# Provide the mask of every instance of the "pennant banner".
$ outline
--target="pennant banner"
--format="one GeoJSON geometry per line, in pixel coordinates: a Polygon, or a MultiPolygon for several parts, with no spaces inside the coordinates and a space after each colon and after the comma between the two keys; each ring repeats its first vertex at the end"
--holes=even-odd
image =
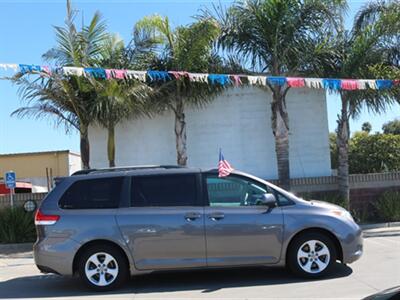
{"type": "Polygon", "coordinates": [[[89,68],[73,67],[59,67],[52,69],[47,66],[20,64],[0,64],[0,69],[10,70],[24,74],[36,74],[49,77],[54,72],[66,76],[81,76],[93,78],[101,80],[109,80],[113,79],[122,80],[137,80],[143,82],[163,82],[185,78],[190,81],[195,82],[213,84],[224,86],[230,85],[237,86],[245,85],[270,86],[285,86],[293,88],[300,88],[325,89],[330,91],[347,90],[360,90],[367,89],[380,90],[389,89],[400,85],[400,79],[395,80],[379,79],[350,79],[316,78],[288,77],[275,76],[257,75],[221,74],[192,73],[184,71],[162,71],[154,70],[142,71],[118,69],[89,68]]]}

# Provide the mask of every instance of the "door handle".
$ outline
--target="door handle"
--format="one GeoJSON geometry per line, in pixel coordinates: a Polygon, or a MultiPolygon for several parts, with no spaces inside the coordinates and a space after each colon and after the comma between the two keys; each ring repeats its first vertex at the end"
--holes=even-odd
{"type": "Polygon", "coordinates": [[[216,212],[211,214],[210,213],[209,218],[214,221],[218,221],[222,219],[224,219],[224,213],[220,212],[216,212]]]}
{"type": "Polygon", "coordinates": [[[192,212],[188,212],[190,213],[186,213],[184,217],[187,221],[194,221],[199,218],[201,217],[200,213],[192,212]]]}

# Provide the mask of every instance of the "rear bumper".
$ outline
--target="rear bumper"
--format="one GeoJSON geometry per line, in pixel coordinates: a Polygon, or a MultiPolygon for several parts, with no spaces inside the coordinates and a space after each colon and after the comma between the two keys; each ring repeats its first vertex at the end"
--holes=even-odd
{"type": "Polygon", "coordinates": [[[343,263],[349,264],[356,261],[357,260],[362,256],[363,252],[363,243],[362,230],[358,227],[360,226],[356,225],[357,226],[356,230],[353,234],[349,234],[345,240],[342,244],[343,250],[343,263]]]}
{"type": "Polygon", "coordinates": [[[36,242],[33,247],[33,250],[35,263],[41,272],[46,273],[54,273],[62,275],[73,275],[73,261],[75,254],[79,248],[80,244],[70,239],[60,238],[45,238],[36,242]]]}

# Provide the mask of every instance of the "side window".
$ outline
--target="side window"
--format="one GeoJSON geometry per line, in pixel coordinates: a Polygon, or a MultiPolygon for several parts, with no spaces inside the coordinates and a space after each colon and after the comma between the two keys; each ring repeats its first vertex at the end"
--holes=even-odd
{"type": "Polygon", "coordinates": [[[116,208],[119,206],[123,177],[113,177],[111,178],[105,178],[82,180],[73,183],[60,199],[59,206],[64,209],[93,209],[116,208]]]}
{"type": "Polygon", "coordinates": [[[210,206],[252,206],[257,205],[258,200],[263,194],[267,193],[266,187],[252,181],[239,177],[231,176],[220,178],[214,175],[208,175],[206,180],[209,202],[210,206]]]}
{"type": "Polygon", "coordinates": [[[131,206],[140,207],[155,207],[188,206],[198,206],[199,204],[197,200],[197,182],[196,177],[193,173],[188,175],[170,175],[132,177],[131,200],[131,206]]]}

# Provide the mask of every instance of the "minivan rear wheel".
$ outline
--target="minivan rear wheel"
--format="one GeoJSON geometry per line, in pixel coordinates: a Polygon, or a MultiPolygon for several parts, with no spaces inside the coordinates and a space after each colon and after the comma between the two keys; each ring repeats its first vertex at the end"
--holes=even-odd
{"type": "Polygon", "coordinates": [[[288,266],[293,273],[299,276],[307,278],[317,278],[325,276],[331,272],[337,258],[336,250],[333,242],[329,237],[319,232],[307,232],[297,237],[291,242],[288,254],[287,261],[288,266]]]}
{"type": "Polygon", "coordinates": [[[81,256],[79,261],[78,272],[85,285],[94,290],[101,291],[105,291],[114,289],[122,285],[127,279],[129,275],[129,269],[125,258],[121,252],[114,247],[107,245],[99,246],[101,245],[94,245],[85,250],[81,256]]]}

